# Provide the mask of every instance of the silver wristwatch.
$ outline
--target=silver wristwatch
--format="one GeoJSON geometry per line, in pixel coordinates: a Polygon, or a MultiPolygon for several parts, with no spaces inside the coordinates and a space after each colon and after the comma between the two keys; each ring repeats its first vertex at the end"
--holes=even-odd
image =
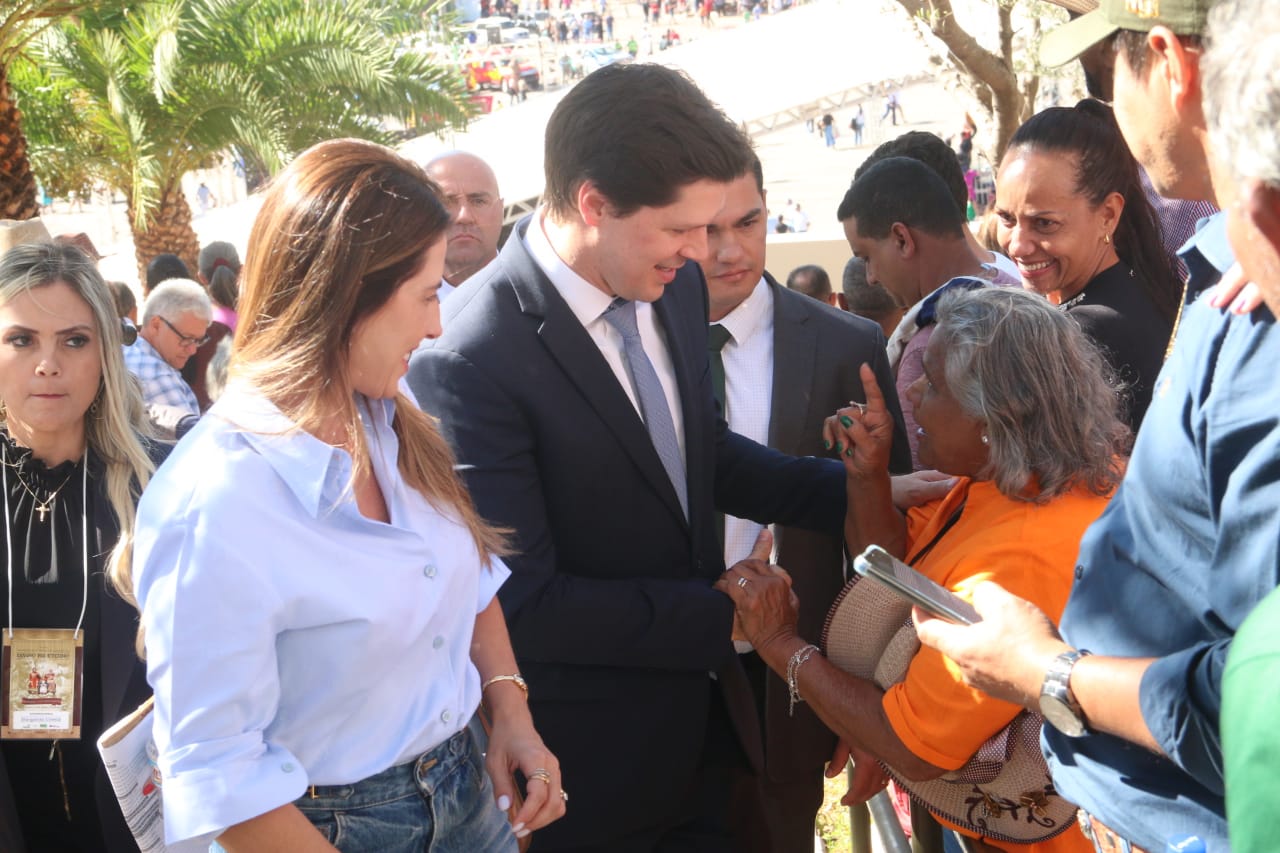
{"type": "Polygon", "coordinates": [[[1062,733],[1072,737],[1078,737],[1086,733],[1087,728],[1081,708],[1070,688],[1070,677],[1074,666],[1079,659],[1090,654],[1086,649],[1065,651],[1055,659],[1046,672],[1039,699],[1040,710],[1045,720],[1062,733]]]}

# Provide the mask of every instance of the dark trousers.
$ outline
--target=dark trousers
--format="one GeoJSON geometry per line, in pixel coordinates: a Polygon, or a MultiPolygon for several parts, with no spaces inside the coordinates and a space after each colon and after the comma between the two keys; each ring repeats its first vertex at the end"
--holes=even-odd
{"type": "Polygon", "coordinates": [[[570,848],[550,847],[539,844],[536,832],[530,853],[738,853],[729,827],[730,795],[737,779],[751,775],[749,762],[734,732],[719,685],[708,677],[708,687],[711,696],[706,735],[698,772],[682,798],[682,809],[655,826],[601,844],[570,848]]]}
{"type": "MultiPolygon", "coordinates": [[[[740,774],[734,781],[730,811],[735,853],[812,853],[814,848],[815,820],[824,798],[823,775],[816,769],[812,776],[778,781],[748,773],[740,774]]],[[[765,721],[765,685],[768,669],[756,653],[752,652],[740,656],[756,701],[759,720],[765,721]]],[[[766,763],[770,760],[766,738],[766,763]]]]}

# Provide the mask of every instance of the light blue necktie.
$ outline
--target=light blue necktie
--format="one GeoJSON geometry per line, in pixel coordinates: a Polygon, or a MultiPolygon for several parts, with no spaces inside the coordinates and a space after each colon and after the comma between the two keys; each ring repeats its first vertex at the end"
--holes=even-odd
{"type": "Polygon", "coordinates": [[[688,517],[687,488],[684,459],[681,453],[673,420],[662,385],[654,368],[643,348],[636,317],[635,303],[618,298],[602,316],[623,338],[627,367],[639,400],[641,415],[650,436],[653,445],[674,488],[685,516],[688,517]]]}

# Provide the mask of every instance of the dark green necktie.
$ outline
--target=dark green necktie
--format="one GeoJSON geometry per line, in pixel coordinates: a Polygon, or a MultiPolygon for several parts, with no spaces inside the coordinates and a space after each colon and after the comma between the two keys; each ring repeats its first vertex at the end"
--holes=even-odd
{"type": "MultiPolygon", "coordinates": [[[[726,377],[722,353],[722,349],[732,336],[727,328],[719,324],[710,324],[708,338],[709,356],[714,395],[720,406],[722,416],[727,420],[726,393],[726,377]]],[[[725,537],[725,518],[723,513],[717,511],[715,515],[718,538],[723,551],[725,537]]]]}
{"type": "Polygon", "coordinates": [[[714,395],[720,405],[722,414],[727,419],[726,394],[726,380],[722,349],[732,336],[727,328],[719,324],[709,325],[708,346],[714,395]]]}

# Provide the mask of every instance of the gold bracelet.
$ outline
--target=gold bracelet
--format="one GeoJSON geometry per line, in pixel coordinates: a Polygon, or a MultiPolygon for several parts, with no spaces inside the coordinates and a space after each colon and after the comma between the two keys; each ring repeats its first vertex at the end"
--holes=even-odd
{"type": "Polygon", "coordinates": [[[529,691],[528,685],[524,678],[518,674],[506,674],[492,677],[483,683],[481,689],[482,693],[495,683],[502,682],[512,682],[523,691],[527,699],[529,691]]]}

